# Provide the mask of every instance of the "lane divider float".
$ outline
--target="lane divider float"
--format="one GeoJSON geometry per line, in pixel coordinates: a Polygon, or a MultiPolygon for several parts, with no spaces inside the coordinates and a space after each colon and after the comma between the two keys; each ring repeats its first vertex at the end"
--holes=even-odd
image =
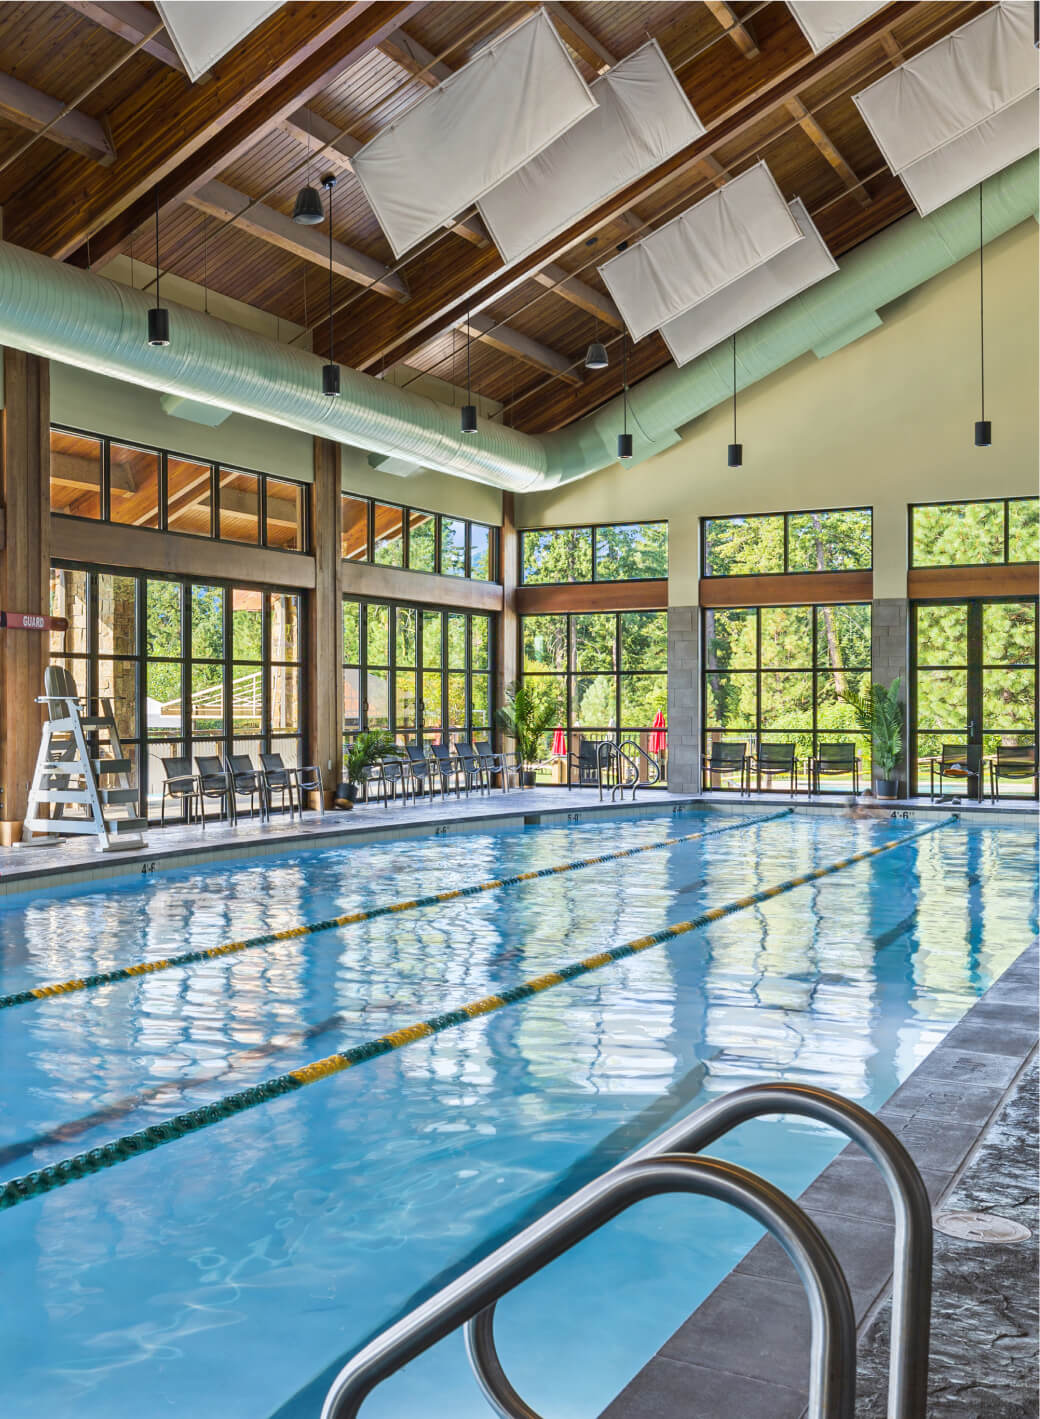
{"type": "Polygon", "coordinates": [[[423,908],[538,879],[580,870],[636,855],[770,822],[790,815],[794,811],[789,808],[724,826],[514,875],[351,913],[321,921],[285,929],[151,961],[140,962],[108,971],[40,986],[0,996],[0,1010],[128,980],[166,970],[219,959],[245,951],[416,909],[423,908]]]}
{"type": "Polygon", "coordinates": [[[506,990],[305,1065],[57,1163],[0,1184],[0,1211],[74,1182],[353,1067],[439,1033],[529,999],[550,989],[661,944],[876,856],[893,851],[957,821],[956,814],[897,839],[863,851],[707,911],[693,918],[564,966],[506,990]]]}

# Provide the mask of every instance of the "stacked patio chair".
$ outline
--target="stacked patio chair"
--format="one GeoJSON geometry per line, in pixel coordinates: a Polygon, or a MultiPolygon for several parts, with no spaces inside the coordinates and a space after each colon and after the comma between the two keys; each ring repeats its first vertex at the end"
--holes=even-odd
{"type": "Polygon", "coordinates": [[[474,785],[481,794],[487,789],[490,794],[490,780],[485,773],[484,765],[471,743],[456,740],[455,749],[457,758],[459,779],[468,796],[474,785]]]}
{"type": "Polygon", "coordinates": [[[489,741],[477,741],[474,746],[477,756],[484,768],[490,789],[494,775],[499,775],[501,779],[501,786],[504,793],[508,791],[508,779],[510,774],[514,775],[519,789],[520,783],[521,767],[518,755],[506,752],[496,753],[489,741]]]}
{"type": "Polygon", "coordinates": [[[855,744],[851,742],[820,742],[816,755],[807,761],[807,768],[809,781],[808,792],[819,794],[821,790],[821,778],[829,776],[846,776],[851,775],[854,793],[859,794],[859,767],[860,763],[855,744]]]}
{"type": "Polygon", "coordinates": [[[710,753],[704,756],[704,771],[708,778],[708,787],[714,787],[713,777],[723,778],[736,774],[739,780],[739,791],[742,796],[746,792],[750,796],[750,780],[751,768],[746,742],[716,741],[710,745],[710,753]]]}
{"type": "Polygon", "coordinates": [[[1025,746],[997,745],[995,756],[989,760],[991,798],[995,803],[1000,799],[1000,778],[1032,781],[1034,796],[1038,787],[1038,769],[1036,744],[1025,746]]]}

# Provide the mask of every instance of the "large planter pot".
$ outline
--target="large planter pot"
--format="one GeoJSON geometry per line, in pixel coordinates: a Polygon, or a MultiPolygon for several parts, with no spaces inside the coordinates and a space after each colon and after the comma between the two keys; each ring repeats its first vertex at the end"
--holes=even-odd
{"type": "Polygon", "coordinates": [[[536,780],[536,776],[535,771],[524,769],[521,775],[521,783],[523,788],[534,788],[536,780]]]}
{"type": "Polygon", "coordinates": [[[359,787],[356,783],[342,782],[337,786],[334,801],[337,806],[349,810],[353,808],[358,799],[359,787]]]}
{"type": "Polygon", "coordinates": [[[886,779],[876,778],[874,782],[874,788],[875,796],[880,799],[896,799],[899,795],[898,789],[899,787],[898,780],[894,779],[886,779]]]}

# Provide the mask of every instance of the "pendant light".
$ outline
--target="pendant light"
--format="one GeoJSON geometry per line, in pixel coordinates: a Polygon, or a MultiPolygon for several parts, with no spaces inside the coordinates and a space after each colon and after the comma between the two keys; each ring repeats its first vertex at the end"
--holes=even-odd
{"type": "Polygon", "coordinates": [[[466,348],[467,370],[467,403],[462,407],[460,424],[461,432],[465,435],[475,434],[477,430],[477,407],[472,403],[471,354],[472,331],[470,323],[470,314],[467,309],[467,343],[466,348]]]}
{"type": "Polygon", "coordinates": [[[732,349],[732,404],[733,426],[733,440],[728,446],[727,463],[730,468],[742,467],[742,444],[737,441],[736,398],[737,394],[736,365],[736,338],[735,334],[731,337],[732,349]]]}
{"type": "Polygon", "coordinates": [[[308,180],[306,185],[299,190],[295,202],[292,218],[294,223],[307,226],[320,224],[323,220],[324,216],[320,194],[310,183],[310,114],[308,109],[308,180]]]}
{"type": "Polygon", "coordinates": [[[633,437],[627,429],[628,391],[627,360],[627,330],[622,335],[623,373],[623,430],[617,437],[617,455],[619,460],[626,461],[633,457],[633,437]]]}
{"type": "Polygon", "coordinates": [[[333,190],[337,181],[335,174],[328,173],[321,180],[322,186],[328,194],[329,250],[329,311],[328,362],[323,366],[322,377],[322,391],[325,396],[337,398],[340,394],[340,367],[334,360],[334,315],[333,282],[333,190]]]}
{"type": "Polygon", "coordinates": [[[148,342],[151,347],[167,347],[170,343],[169,311],[161,307],[160,300],[159,224],[159,204],[158,187],[155,191],[155,290],[156,306],[148,311],[148,342]]]}
{"type": "Polygon", "coordinates": [[[980,407],[981,419],[975,422],[974,431],[974,443],[976,447],[990,447],[992,442],[992,433],[991,422],[985,418],[985,361],[984,338],[984,291],[983,268],[983,191],[981,181],[979,187],[979,308],[980,328],[980,407]]]}
{"type": "Polygon", "coordinates": [[[588,346],[584,362],[585,368],[589,370],[600,370],[608,367],[609,363],[607,352],[604,345],[598,340],[594,340],[588,346]]]}

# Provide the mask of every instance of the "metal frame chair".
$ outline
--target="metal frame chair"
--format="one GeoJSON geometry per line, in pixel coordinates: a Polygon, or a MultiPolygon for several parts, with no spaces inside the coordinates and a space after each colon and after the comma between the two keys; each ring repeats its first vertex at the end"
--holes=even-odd
{"type": "Polygon", "coordinates": [[[508,792],[508,777],[510,773],[515,774],[518,789],[520,785],[521,768],[519,758],[516,754],[510,755],[506,750],[496,754],[490,741],[477,741],[474,746],[477,756],[482,762],[488,778],[489,790],[491,786],[494,774],[501,775],[501,784],[503,793],[508,792]]]}
{"type": "MultiPolygon", "coordinates": [[[[195,756],[195,762],[199,783],[200,800],[211,798],[220,801],[222,805],[220,816],[227,817],[233,827],[237,822],[237,814],[233,781],[219,755],[195,756]]],[[[205,827],[204,801],[201,801],[201,819],[205,827]]]]}
{"type": "Polygon", "coordinates": [[[291,819],[296,811],[295,790],[292,771],[285,766],[281,755],[277,753],[260,753],[261,768],[267,797],[269,815],[273,801],[273,796],[276,792],[280,797],[280,806],[284,812],[287,800],[291,819]]]}
{"type": "Polygon", "coordinates": [[[745,792],[750,796],[751,789],[750,785],[751,763],[746,741],[716,741],[711,744],[711,753],[704,755],[704,773],[709,777],[707,788],[711,789],[710,775],[724,775],[739,772],[741,797],[745,792]]]}
{"type": "Polygon", "coordinates": [[[842,775],[851,771],[853,782],[853,792],[859,794],[859,779],[860,759],[856,752],[856,744],[850,741],[825,742],[819,744],[817,754],[809,758],[807,765],[809,781],[808,792],[818,794],[822,791],[820,784],[821,777],[842,775]]]}
{"type": "Polygon", "coordinates": [[[1032,779],[1034,795],[1038,788],[1038,769],[1036,744],[1011,746],[997,744],[995,756],[989,759],[990,795],[993,802],[999,801],[1000,793],[999,781],[1001,777],[1013,779],[1032,779]]]}
{"type": "Polygon", "coordinates": [[[958,798],[964,795],[959,793],[943,794],[943,780],[947,778],[966,783],[974,781],[976,798],[981,800],[982,786],[981,745],[960,743],[956,744],[942,744],[939,757],[932,756],[929,760],[930,774],[930,798],[934,801],[940,801],[944,798],[958,798]],[[936,774],[940,786],[937,794],[935,788],[936,774]]]}
{"type": "Polygon", "coordinates": [[[323,817],[325,810],[325,792],[321,769],[316,765],[301,765],[287,770],[293,778],[296,790],[298,809],[302,820],[304,809],[304,793],[317,793],[319,817],[323,817]]]}
{"type": "Polygon", "coordinates": [[[577,780],[568,773],[568,787],[595,787],[600,786],[600,747],[602,743],[610,743],[614,741],[600,741],[583,738],[579,740],[577,754],[571,753],[568,757],[569,767],[577,767],[577,780]]]}
{"type": "Polygon", "coordinates": [[[267,820],[269,816],[266,783],[263,773],[254,766],[250,754],[225,754],[225,769],[231,780],[235,795],[248,795],[250,800],[249,815],[251,819],[254,811],[254,797],[258,802],[261,820],[267,820]]]}
{"type": "Polygon", "coordinates": [[[756,776],[756,791],[762,792],[761,780],[764,774],[767,779],[767,789],[772,787],[770,780],[774,777],[788,775],[790,779],[790,790],[793,795],[797,792],[798,778],[798,762],[795,752],[796,744],[775,743],[773,744],[759,744],[757,751],[749,760],[749,778],[752,768],[756,776]]]}
{"type": "Polygon", "coordinates": [[[468,794],[475,782],[479,794],[486,790],[490,795],[490,779],[486,774],[484,765],[471,742],[456,741],[454,748],[459,767],[458,771],[468,794]]]}
{"type": "Polygon", "coordinates": [[[454,789],[457,798],[460,798],[460,791],[458,769],[458,762],[449,745],[439,743],[430,746],[433,759],[433,770],[438,773],[440,779],[442,796],[447,794],[452,776],[455,778],[454,789]]]}
{"type": "Polygon", "coordinates": [[[433,774],[429,758],[423,745],[405,745],[407,760],[406,766],[413,785],[412,789],[413,801],[427,793],[432,803],[433,795],[433,774]]]}
{"type": "Polygon", "coordinates": [[[160,816],[161,826],[165,827],[165,813],[168,800],[173,799],[184,803],[187,809],[188,823],[191,825],[193,806],[204,828],[205,821],[201,800],[198,774],[192,772],[190,757],[166,757],[162,761],[165,778],[162,786],[160,816]]]}

